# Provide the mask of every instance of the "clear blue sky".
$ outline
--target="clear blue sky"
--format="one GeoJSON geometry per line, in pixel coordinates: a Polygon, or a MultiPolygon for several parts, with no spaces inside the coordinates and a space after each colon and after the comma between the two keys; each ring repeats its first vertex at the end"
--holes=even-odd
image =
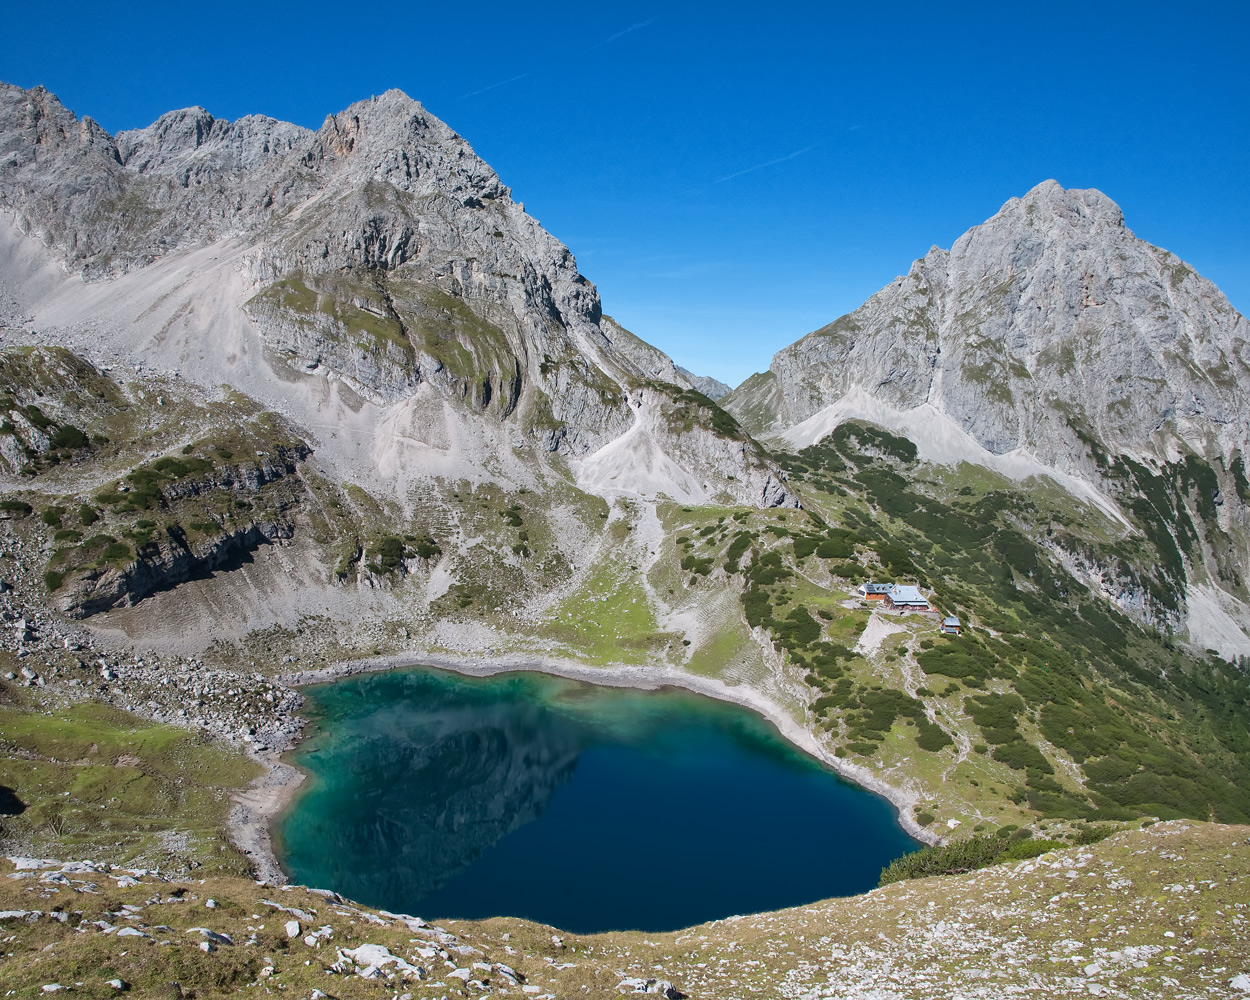
{"type": "Polygon", "coordinates": [[[1175,252],[1217,283],[1241,311],[1250,310],[1250,74],[1246,69],[1250,3],[1138,3],[767,5],[724,3],[366,4],[48,4],[10,0],[0,8],[0,79],[25,86],[44,84],[80,115],[89,114],[111,131],[145,125],[166,110],[197,104],[226,119],[254,111],[312,126],[351,102],[395,86],[407,91],[468,139],[535,216],[576,253],[582,272],[599,285],[606,311],[688,367],[733,383],[766,366],[773,352],[861,303],[935,244],[943,246],[1043,179],[1099,188],[1119,202],[1136,234],[1175,252]]]}

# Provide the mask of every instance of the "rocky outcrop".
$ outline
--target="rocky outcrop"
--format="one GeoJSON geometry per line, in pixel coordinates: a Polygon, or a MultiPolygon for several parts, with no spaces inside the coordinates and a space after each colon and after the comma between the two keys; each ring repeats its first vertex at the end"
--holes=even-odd
{"type": "Polygon", "coordinates": [[[225,532],[193,546],[184,535],[172,533],[170,537],[140,550],[133,561],[122,567],[105,564],[82,571],[53,596],[55,606],[70,617],[83,618],[121,606],[132,606],[157,591],[169,589],[196,576],[210,573],[247,557],[263,545],[292,537],[294,526],[288,518],[252,522],[225,532]]]}
{"type": "Polygon", "coordinates": [[[276,446],[272,452],[258,452],[251,461],[213,467],[202,473],[159,482],[159,505],[168,520],[162,531],[147,539],[133,531],[127,536],[136,542],[134,548],[123,544],[124,562],[100,553],[98,546],[76,549],[72,543],[53,557],[52,600],[57,609],[74,618],[84,618],[116,607],[132,606],[152,594],[247,560],[261,546],[292,539],[304,491],[295,475],[298,465],[313,454],[306,445],[276,446]],[[169,518],[199,510],[189,528],[169,518]],[[220,509],[224,500],[228,514],[206,512],[214,506],[220,509]],[[290,489],[266,490],[271,484],[290,484],[290,489]]]}
{"type": "Polygon", "coordinates": [[[312,449],[302,442],[294,445],[278,445],[270,452],[258,452],[250,461],[219,466],[203,474],[162,484],[161,493],[166,503],[172,503],[182,498],[207,495],[219,491],[228,491],[257,494],[264,486],[296,474],[297,464],[311,457],[312,449]]]}
{"type": "Polygon", "coordinates": [[[996,455],[1023,448],[1047,463],[1072,471],[1096,472],[1088,443],[1094,439],[1105,450],[1163,457],[1180,441],[1202,454],[1227,460],[1246,449],[1250,423],[1250,325],[1213,285],[1172,254],[1133,236],[1116,204],[1097,190],[1066,190],[1047,180],[959,238],[950,250],[934,249],[861,307],[776,354],[767,376],[756,376],[726,398],[724,405],[751,429],[774,434],[798,424],[859,389],[895,410],[907,411],[929,404],[950,417],[980,445],[996,455]]]}

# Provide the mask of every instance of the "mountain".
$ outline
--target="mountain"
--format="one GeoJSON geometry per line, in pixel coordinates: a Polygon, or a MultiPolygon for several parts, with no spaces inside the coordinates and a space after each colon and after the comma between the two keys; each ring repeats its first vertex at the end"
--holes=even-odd
{"type": "Polygon", "coordinates": [[[754,376],[721,401],[753,434],[793,447],[816,443],[847,418],[865,419],[913,440],[923,457],[950,464],[966,460],[1021,479],[1037,473],[1092,498],[1136,534],[1152,535],[1150,560],[1090,560],[1088,551],[1064,554],[1088,581],[1143,621],[1190,633],[1196,645],[1250,654],[1245,585],[1250,552],[1245,455],[1250,436],[1250,325],[1215,287],[1172,254],[1133,236],[1116,204],[1097,190],[1066,190],[1047,180],[960,237],[948,251],[936,247],[858,309],[777,352],[768,371],[754,376]]]}
{"type": "MultiPolygon", "coordinates": [[[[223,382],[247,396],[256,411],[282,416],[268,443],[286,457],[281,478],[264,470],[260,480],[308,484],[304,464],[328,483],[353,482],[407,514],[461,480],[499,483],[507,493],[553,476],[589,501],[600,494],[791,507],[796,505],[773,461],[659,352],[603,315],[596,289],[578,271],[571,253],[537,224],[464,140],[398,90],[352,106],[314,131],[254,115],[228,123],[197,107],[167,114],[146,129],[110,136],[88,118],[77,119],[46,91],[0,87],[0,205],[11,220],[0,225],[9,326],[33,328],[41,343],[112,364],[160,371],[173,380],[162,397],[206,402],[223,382]]],[[[187,523],[159,542],[143,527],[137,560],[80,572],[84,560],[67,554],[51,567],[62,610],[90,613],[135,600],[295,531],[292,522],[275,515],[219,524],[200,539],[187,523]]],[[[4,461],[11,483],[37,467],[51,442],[18,413],[4,461]]],[[[338,577],[365,559],[370,539],[331,529],[330,547],[356,551],[327,556],[338,577]]],[[[132,400],[57,415],[103,428],[132,400]]],[[[555,523],[549,532],[569,561],[582,540],[555,523]]],[[[13,402],[31,406],[41,389],[12,385],[13,402]]],[[[77,399],[121,399],[127,393],[111,384],[77,399]]],[[[422,537],[441,510],[411,530],[374,535],[422,537]]],[[[183,449],[214,447],[183,432],[183,449]]],[[[217,486],[238,476],[216,465],[217,486]]],[[[80,373],[94,386],[101,372],[80,373]]]]}
{"type": "Polygon", "coordinates": [[[678,370],[692,385],[696,389],[717,402],[731,391],[731,387],[717,379],[707,376],[699,376],[682,367],[678,366],[678,370]]]}
{"type": "Polygon", "coordinates": [[[917,424],[931,414],[944,428],[953,426],[994,456],[1023,449],[1043,463],[1068,471],[1096,473],[1096,461],[1087,442],[1093,437],[1104,449],[1145,459],[1170,460],[1177,448],[1198,450],[1232,463],[1250,441],[1250,325],[1215,287],[1175,256],[1133,236],[1116,204],[1097,190],[1066,190],[1047,180],[959,238],[949,251],[934,247],[902,276],[853,311],[777,353],[768,372],[739,388],[727,404],[750,429],[768,436],[811,422],[788,436],[814,440],[830,407],[855,408],[849,397],[865,394],[873,408],[908,413],[917,424]]]}
{"type": "Polygon", "coordinates": [[[1168,817],[1250,821],[1247,653],[1246,324],[1204,279],[1129,233],[1108,198],[1043,184],[944,251],[935,250],[857,311],[779,353],[770,369],[724,396],[610,318],[568,249],[543,230],[461,137],[398,91],[356,104],[312,130],[253,116],[227,123],[196,107],[113,137],[42,90],[0,87],[0,621],[0,729],[24,736],[0,747],[0,781],[25,807],[5,820],[0,845],[26,856],[106,856],[148,870],[230,865],[279,875],[265,825],[295,775],[277,759],[303,727],[298,687],[360,670],[424,662],[467,670],[534,669],[637,687],[672,685],[751,706],[812,757],[891,800],[904,827],[929,844],[974,835],[1017,843],[1033,830],[1067,843],[1168,817]],[[92,796],[78,768],[94,747],[124,769],[138,758],[160,795],[92,796]],[[866,580],[914,584],[963,630],[943,633],[933,615],[891,614],[856,590],[866,580]],[[218,850],[223,824],[243,853],[218,850]],[[152,759],[157,737],[180,749],[152,759]]]}
{"type": "MultiPolygon", "coordinates": [[[[243,352],[293,387],[281,395],[289,408],[325,394],[366,402],[393,422],[374,434],[374,452],[390,451],[398,431],[419,447],[458,419],[506,430],[536,450],[588,458],[629,432],[647,440],[632,447],[657,459],[666,448],[680,451],[694,478],[707,478],[737,501],[771,505],[791,502],[766,458],[740,435],[731,446],[707,437],[699,420],[674,436],[668,418],[690,385],[666,357],[604,319],[596,289],[578,271],[571,253],[537,224],[464,140],[398,90],[354,105],[313,131],[255,115],[228,123],[197,107],[169,113],[147,128],[111,137],[89,118],[78,120],[46,91],[3,87],[0,99],[0,206],[65,267],[93,285],[92,322],[104,322],[111,343],[206,381],[230,372],[243,352]],[[215,300],[232,337],[208,336],[197,321],[205,297],[215,300]],[[177,274],[175,262],[207,248],[190,269],[177,274]],[[454,400],[455,418],[428,414],[454,400]]],[[[21,307],[71,327],[82,315],[66,303],[80,285],[64,281],[21,307]]],[[[29,258],[33,251],[10,244],[12,257],[29,258]]],[[[375,464],[410,461],[412,451],[375,464]]]]}

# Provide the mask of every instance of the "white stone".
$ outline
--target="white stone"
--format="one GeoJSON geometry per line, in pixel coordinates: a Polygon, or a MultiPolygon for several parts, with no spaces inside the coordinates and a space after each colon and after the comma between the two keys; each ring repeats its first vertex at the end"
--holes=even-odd
{"type": "Polygon", "coordinates": [[[340,954],[347,957],[357,966],[365,967],[365,971],[382,969],[392,964],[398,971],[420,977],[424,976],[424,970],[405,961],[402,957],[393,955],[386,946],[374,944],[364,944],[355,949],[343,949],[340,954]]]}

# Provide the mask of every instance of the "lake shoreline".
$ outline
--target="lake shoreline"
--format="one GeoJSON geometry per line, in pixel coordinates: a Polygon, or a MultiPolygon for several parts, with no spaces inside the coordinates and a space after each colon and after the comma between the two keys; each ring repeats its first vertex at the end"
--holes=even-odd
{"type": "MultiPolygon", "coordinates": [[[[407,652],[336,663],[314,670],[301,670],[276,678],[282,683],[295,688],[331,682],[362,674],[428,666],[467,676],[486,677],[515,672],[535,672],[596,685],[648,691],[674,688],[746,708],[770,723],[785,741],[852,783],[887,800],[893,806],[898,824],[913,839],[927,846],[941,842],[939,837],[914,821],[915,797],[877,778],[866,769],[826,751],[808,730],[765,694],[745,685],[731,686],[718,679],[702,677],[672,668],[617,665],[594,667],[569,661],[519,657],[476,657],[469,659],[422,652],[407,652]]],[[[228,826],[231,837],[255,866],[257,879],[277,885],[289,881],[274,851],[271,826],[291,802],[307,775],[286,759],[295,742],[277,759],[258,759],[267,771],[236,798],[228,826]]]]}

